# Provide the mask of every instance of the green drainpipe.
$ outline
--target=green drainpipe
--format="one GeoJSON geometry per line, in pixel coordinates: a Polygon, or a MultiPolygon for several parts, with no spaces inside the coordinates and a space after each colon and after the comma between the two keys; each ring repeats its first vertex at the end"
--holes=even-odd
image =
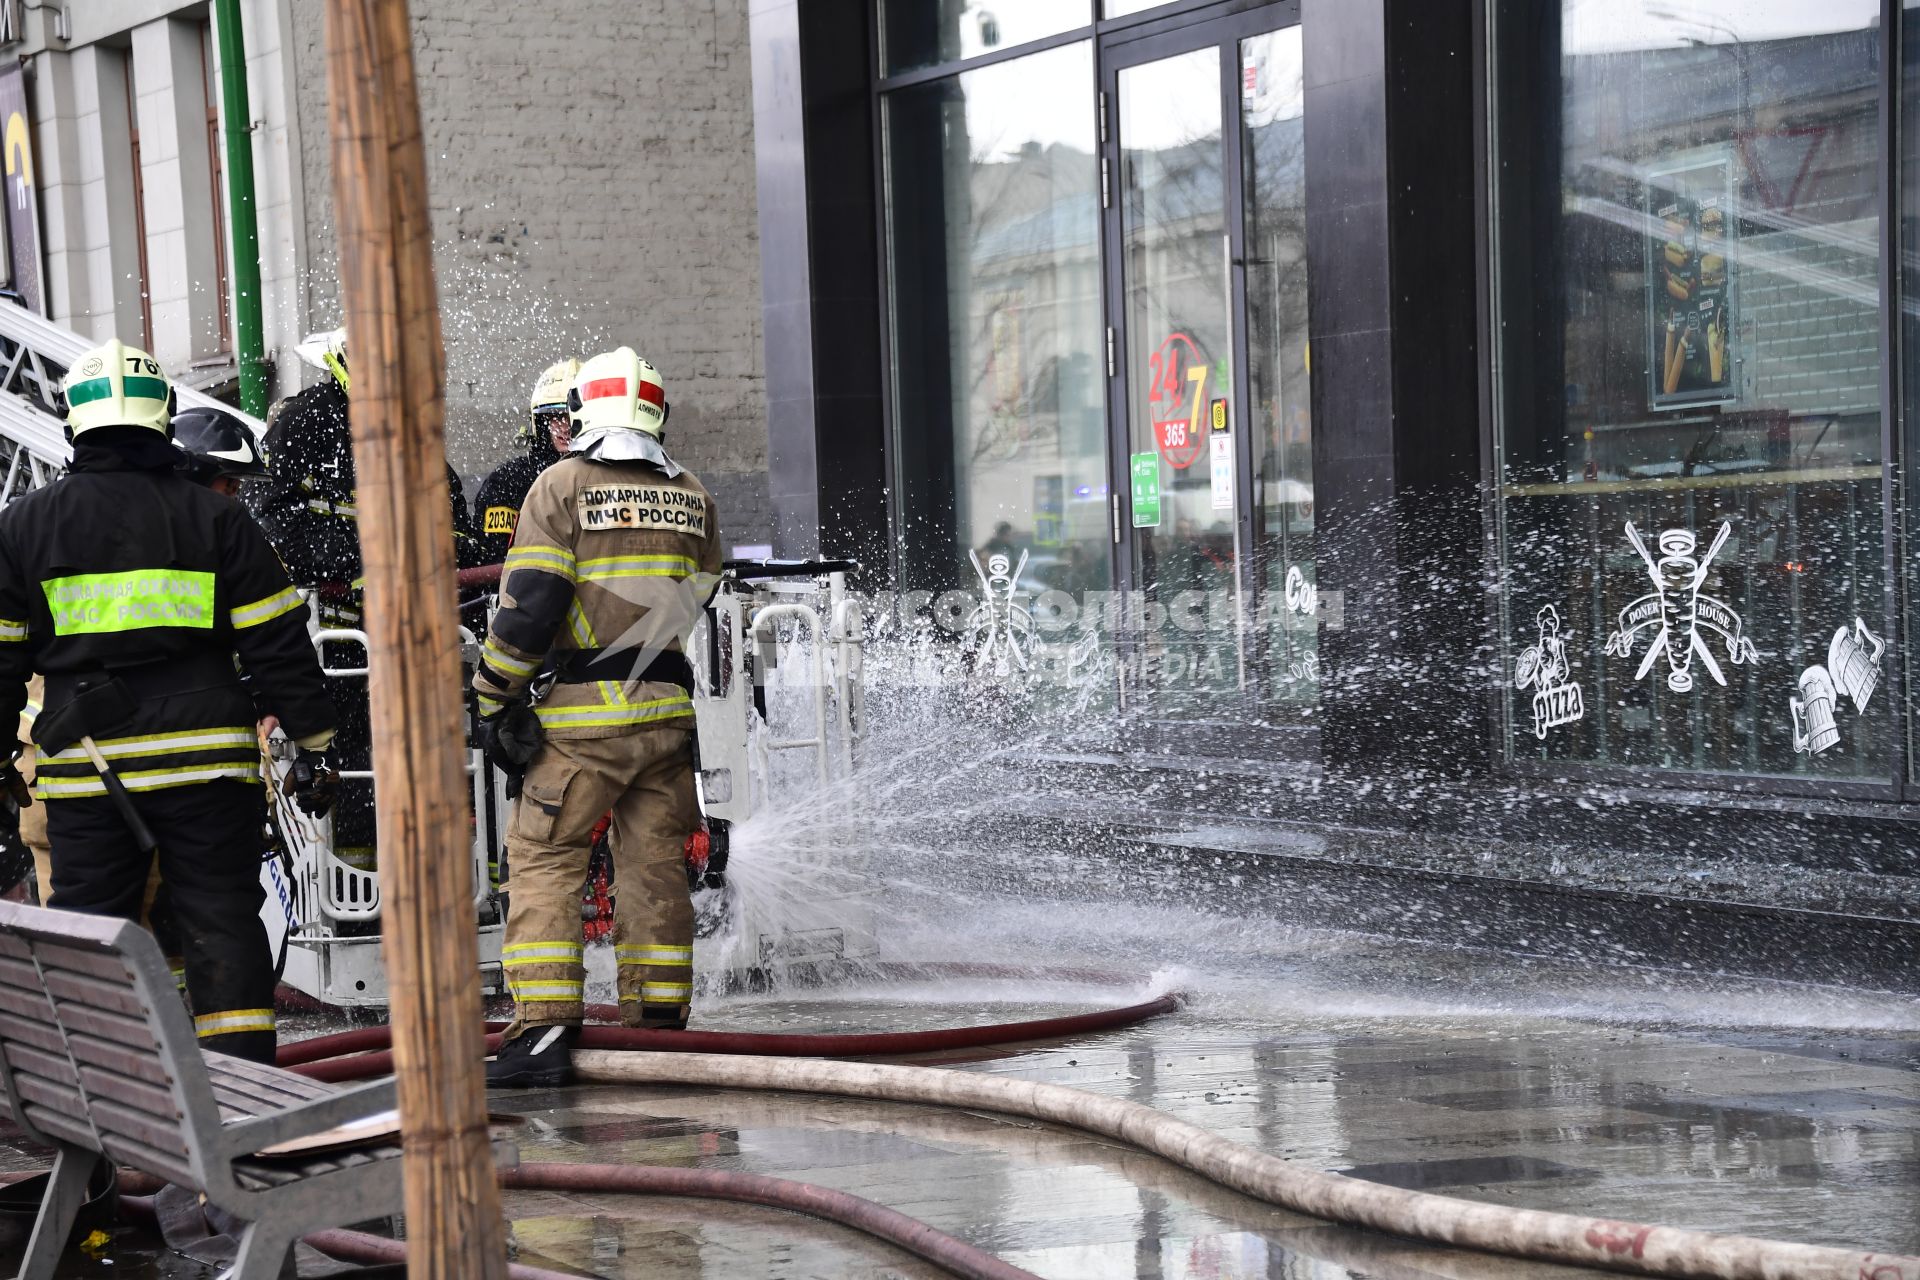
{"type": "Polygon", "coordinates": [[[251,136],[251,121],[240,0],[214,0],[222,90],[234,286],[236,347],[241,410],[257,418],[264,418],[268,405],[264,360],[258,232],[255,214],[255,188],[251,136]]]}

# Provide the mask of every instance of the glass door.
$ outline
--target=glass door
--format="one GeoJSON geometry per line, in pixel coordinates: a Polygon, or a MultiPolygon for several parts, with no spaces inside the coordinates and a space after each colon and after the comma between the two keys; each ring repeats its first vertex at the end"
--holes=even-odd
{"type": "Polygon", "coordinates": [[[1298,26],[1262,31],[1255,13],[1201,24],[1110,50],[1104,84],[1110,102],[1109,316],[1115,339],[1111,405],[1120,579],[1128,604],[1119,626],[1129,706],[1159,720],[1231,726],[1310,723],[1317,683],[1303,171],[1301,46],[1298,26]]]}
{"type": "Polygon", "coordinates": [[[1239,489],[1231,448],[1233,349],[1231,262],[1222,131],[1221,50],[1211,45],[1117,70],[1118,184],[1124,383],[1124,443],[1130,496],[1128,553],[1136,576],[1128,682],[1145,710],[1172,719],[1213,719],[1227,702],[1237,703],[1243,677],[1239,619],[1239,489]]]}
{"type": "Polygon", "coordinates": [[[1304,85],[1301,30],[1296,26],[1249,36],[1239,42],[1240,195],[1248,392],[1246,415],[1252,464],[1252,578],[1256,586],[1248,642],[1253,654],[1255,695],[1266,719],[1284,724],[1311,723],[1319,702],[1318,630],[1322,614],[1316,584],[1304,171],[1304,85]]]}

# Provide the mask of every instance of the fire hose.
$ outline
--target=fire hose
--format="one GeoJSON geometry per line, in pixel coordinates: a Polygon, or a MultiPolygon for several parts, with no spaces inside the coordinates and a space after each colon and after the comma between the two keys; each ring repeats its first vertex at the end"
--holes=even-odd
{"type": "MultiPolygon", "coordinates": [[[[860,1197],[817,1185],[741,1172],[634,1165],[531,1164],[498,1170],[501,1186],[512,1189],[621,1193],[721,1200],[787,1210],[852,1228],[888,1242],[964,1280],[1035,1280],[1039,1277],[904,1214],[860,1197]]],[[[306,1234],[302,1242],[336,1260],[370,1265],[406,1263],[406,1242],[339,1227],[306,1234]]],[[[132,1194],[153,1190],[153,1180],[137,1174],[122,1176],[121,1206],[145,1227],[158,1228],[158,1215],[152,1195],[132,1194]]],[[[509,1264],[508,1280],[581,1280],[577,1276],[522,1264],[509,1264]]]]}
{"type": "MultiPolygon", "coordinates": [[[[1751,1280],[1920,1280],[1919,1259],[1507,1207],[1400,1189],[1299,1166],[1237,1144],[1145,1106],[1062,1086],[929,1068],[808,1060],[797,1056],[872,1056],[949,1050],[1076,1034],[1128,1025],[1178,1007],[1177,995],[1071,1017],[987,1026],[870,1034],[800,1035],[645,1030],[605,1026],[584,1028],[576,1064],[581,1080],[612,1083],[676,1083],[821,1093],[989,1110],[1072,1126],[1136,1145],[1224,1186],[1297,1212],[1407,1237],[1525,1258],[1666,1276],[1751,1280]],[[757,1048],[795,1057],[755,1056],[757,1048]]],[[[385,1028],[371,1028],[286,1047],[301,1073],[325,1079],[355,1079],[392,1070],[390,1052],[363,1052],[385,1042],[385,1028]]]]}
{"type": "Polygon", "coordinates": [[[693,1085],[813,1093],[987,1110],[1076,1128],[1138,1146],[1223,1186],[1278,1206],[1331,1222],[1372,1228],[1395,1235],[1521,1258],[1662,1276],[1747,1280],[1910,1280],[1920,1279],[1920,1259],[1500,1206],[1399,1188],[1303,1167],[1247,1147],[1140,1104],[1055,1084],[923,1067],[709,1054],[583,1051],[575,1059],[579,1079],[597,1083],[693,1085]]]}
{"type": "MultiPolygon", "coordinates": [[[[583,1049],[834,1057],[890,1056],[967,1049],[1095,1033],[1131,1025],[1178,1009],[1181,997],[1170,994],[1149,1001],[1092,1012],[1012,1023],[904,1032],[812,1034],[653,1030],[620,1026],[590,1025],[583,1028],[579,1044],[583,1049]]],[[[278,1064],[320,1081],[337,1082],[372,1078],[393,1072],[390,1028],[374,1027],[289,1044],[280,1050],[278,1064]]],[[[496,1051],[503,1024],[489,1023],[488,1052],[496,1051]]],[[[610,1013],[604,1006],[589,1007],[589,1015],[610,1013]]]]}

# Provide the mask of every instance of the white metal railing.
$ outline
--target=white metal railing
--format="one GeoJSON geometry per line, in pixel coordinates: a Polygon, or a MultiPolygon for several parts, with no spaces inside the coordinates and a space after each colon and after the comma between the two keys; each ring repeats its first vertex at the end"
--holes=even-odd
{"type": "Polygon", "coordinates": [[[777,622],[789,618],[806,630],[810,639],[809,650],[813,677],[805,690],[811,699],[814,736],[807,738],[770,738],[766,744],[768,751],[811,750],[815,752],[818,777],[823,784],[830,779],[830,744],[827,732],[827,713],[826,702],[829,685],[826,672],[826,635],[819,613],[809,605],[796,603],[777,603],[763,606],[754,612],[752,622],[755,644],[762,654],[770,653],[778,643],[777,622]]]}
{"type": "MultiPolygon", "coordinates": [[[[372,921],[380,918],[381,894],[377,872],[353,867],[335,853],[331,815],[323,820],[322,837],[308,849],[311,865],[306,874],[317,881],[317,900],[321,914],[331,922],[372,921]]],[[[475,820],[471,855],[475,879],[474,907],[484,907],[490,895],[486,825],[475,820]]],[[[480,750],[470,747],[464,769],[469,776],[475,815],[484,812],[489,781],[480,750]]],[[[324,656],[326,644],[356,644],[370,654],[366,632],[349,628],[324,628],[311,631],[312,644],[324,656]]],[[[329,679],[365,679],[370,672],[367,666],[329,666],[322,656],[322,672],[329,679]]],[[[341,769],[340,780],[364,782],[370,791],[376,784],[372,769],[341,769]]],[[[478,640],[467,627],[458,628],[463,650],[478,646],[478,640]]]]}

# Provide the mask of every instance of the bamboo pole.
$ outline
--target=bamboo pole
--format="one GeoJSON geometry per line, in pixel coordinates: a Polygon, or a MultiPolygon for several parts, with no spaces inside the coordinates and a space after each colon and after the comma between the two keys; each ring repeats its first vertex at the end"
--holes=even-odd
{"type": "Polygon", "coordinates": [[[504,1224],[486,1126],[481,1007],[469,827],[452,531],[445,462],[442,340],[433,270],[424,155],[406,0],[328,0],[326,31],[341,286],[348,334],[359,527],[365,576],[384,944],[405,1159],[406,1203],[412,1274],[422,1280],[503,1280],[506,1274],[504,1224]]]}

